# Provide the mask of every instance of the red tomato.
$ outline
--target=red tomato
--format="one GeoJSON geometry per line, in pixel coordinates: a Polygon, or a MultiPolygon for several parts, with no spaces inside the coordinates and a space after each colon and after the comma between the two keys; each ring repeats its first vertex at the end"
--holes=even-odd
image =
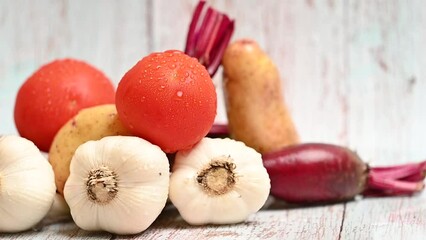
{"type": "Polygon", "coordinates": [[[60,128],[80,110],[87,107],[103,104],[114,103],[115,91],[112,82],[101,72],[92,66],[84,62],[71,59],[63,59],[54,61],[43,66],[27,79],[18,92],[16,99],[14,113],[15,124],[20,135],[34,142],[37,147],[43,151],[48,151],[55,135],[60,128]]]}
{"type": "Polygon", "coordinates": [[[126,73],[118,85],[116,96],[116,106],[120,119],[134,134],[159,146],[166,152],[170,153],[190,148],[204,137],[209,131],[216,115],[217,99],[214,85],[206,69],[194,58],[188,56],[180,51],[172,50],[162,53],[154,53],[144,58],[126,73]]]}

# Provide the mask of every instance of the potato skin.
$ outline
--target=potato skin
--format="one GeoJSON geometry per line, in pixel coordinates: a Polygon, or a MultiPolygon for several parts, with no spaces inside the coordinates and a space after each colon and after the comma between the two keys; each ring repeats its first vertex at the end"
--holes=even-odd
{"type": "Polygon", "coordinates": [[[107,104],[83,109],[63,126],[56,134],[49,152],[49,161],[53,168],[55,175],[55,182],[59,193],[63,195],[63,191],[65,183],[70,173],[69,167],[73,155],[78,146],[90,140],[98,140],[106,136],[123,135],[131,135],[130,131],[124,127],[118,117],[117,111],[114,104],[107,104]]]}
{"type": "Polygon", "coordinates": [[[248,39],[241,39],[229,45],[225,51],[222,61],[224,72],[223,87],[228,120],[231,137],[244,142],[249,146],[261,153],[274,151],[286,146],[298,143],[299,138],[292,119],[284,101],[284,97],[281,93],[281,82],[278,70],[270,58],[263,52],[255,41],[248,39]]]}

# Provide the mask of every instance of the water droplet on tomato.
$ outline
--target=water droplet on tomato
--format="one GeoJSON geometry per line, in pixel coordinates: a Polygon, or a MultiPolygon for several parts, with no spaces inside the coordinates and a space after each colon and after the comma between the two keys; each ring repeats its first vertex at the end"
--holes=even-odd
{"type": "Polygon", "coordinates": [[[167,87],[165,85],[161,85],[159,88],[159,90],[163,90],[167,87]]]}
{"type": "Polygon", "coordinates": [[[142,96],[140,100],[142,102],[144,102],[146,98],[145,96],[142,96]]]}
{"type": "Polygon", "coordinates": [[[156,69],[160,69],[161,67],[161,65],[157,65],[156,68],[156,69]]]}
{"type": "Polygon", "coordinates": [[[181,91],[177,91],[176,95],[178,96],[176,97],[180,97],[179,98],[183,96],[183,92],[181,91]]]}
{"type": "Polygon", "coordinates": [[[170,64],[169,67],[171,69],[175,69],[176,68],[176,64],[170,64]]]}

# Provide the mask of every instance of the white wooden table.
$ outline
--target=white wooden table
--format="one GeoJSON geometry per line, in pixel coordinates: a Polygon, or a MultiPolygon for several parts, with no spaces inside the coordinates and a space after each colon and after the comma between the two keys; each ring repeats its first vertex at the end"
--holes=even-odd
{"type": "MultiPolygon", "coordinates": [[[[426,156],[425,138],[426,132],[426,3],[422,0],[299,0],[211,0],[210,4],[236,18],[235,39],[243,37],[254,38],[268,52],[280,70],[283,82],[283,91],[303,142],[325,142],[345,145],[357,151],[364,160],[374,165],[383,165],[423,160],[426,156]]],[[[104,0],[100,1],[68,0],[59,1],[53,0],[28,1],[22,0],[0,0],[0,134],[15,134],[13,115],[14,100],[19,87],[32,72],[42,65],[56,58],[73,57],[87,61],[102,70],[117,84],[123,74],[141,58],[151,52],[169,49],[183,49],[190,16],[197,0],[137,0],[104,0]]],[[[277,203],[253,216],[246,223],[228,226],[191,227],[184,223],[173,210],[165,211],[148,231],[129,238],[150,239],[381,239],[426,239],[426,194],[419,196],[398,198],[364,199],[343,204],[293,208],[277,203]]],[[[83,239],[122,238],[105,233],[90,233],[79,230],[72,222],[46,226],[42,231],[0,236],[1,239],[67,239],[71,237],[83,239]]],[[[220,71],[214,78],[219,98],[217,122],[227,122],[221,89],[220,71]]]]}
{"type": "Polygon", "coordinates": [[[426,233],[426,194],[409,197],[378,198],[358,199],[347,203],[313,206],[289,206],[282,202],[271,199],[267,201],[268,207],[251,216],[246,222],[240,224],[228,225],[191,226],[184,222],[175,208],[171,206],[165,209],[159,217],[144,233],[128,236],[118,236],[103,232],[89,232],[81,230],[71,221],[62,222],[45,226],[41,230],[12,234],[0,234],[0,239],[93,239],[203,239],[207,240],[220,239],[313,239],[364,239],[387,239],[416,240],[425,239],[426,233]]]}

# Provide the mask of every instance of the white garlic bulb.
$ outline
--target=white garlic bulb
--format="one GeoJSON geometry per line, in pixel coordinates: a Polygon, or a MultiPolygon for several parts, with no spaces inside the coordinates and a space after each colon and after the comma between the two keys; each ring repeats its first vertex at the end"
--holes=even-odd
{"type": "Polygon", "coordinates": [[[118,234],[133,234],[141,232],[148,228],[157,217],[165,206],[168,197],[169,177],[169,163],[165,153],[157,146],[137,137],[123,136],[109,136],[97,141],[88,141],[78,147],[71,161],[70,170],[70,175],[65,185],[64,192],[65,199],[70,208],[72,217],[76,224],[82,229],[91,231],[102,230],[118,234]]]}
{"type": "Polygon", "coordinates": [[[245,221],[249,215],[258,211],[265,203],[270,191],[270,180],[267,172],[263,165],[261,155],[253,149],[240,142],[229,139],[218,139],[204,138],[192,149],[178,152],[175,158],[170,181],[169,198],[176,207],[184,220],[190,224],[196,225],[207,224],[230,224],[245,221]]]}
{"type": "Polygon", "coordinates": [[[54,174],[51,166],[38,149],[32,142],[22,137],[9,135],[0,137],[0,232],[15,232],[27,230],[36,225],[48,212],[53,202],[56,189],[54,182],[54,174]]]}

